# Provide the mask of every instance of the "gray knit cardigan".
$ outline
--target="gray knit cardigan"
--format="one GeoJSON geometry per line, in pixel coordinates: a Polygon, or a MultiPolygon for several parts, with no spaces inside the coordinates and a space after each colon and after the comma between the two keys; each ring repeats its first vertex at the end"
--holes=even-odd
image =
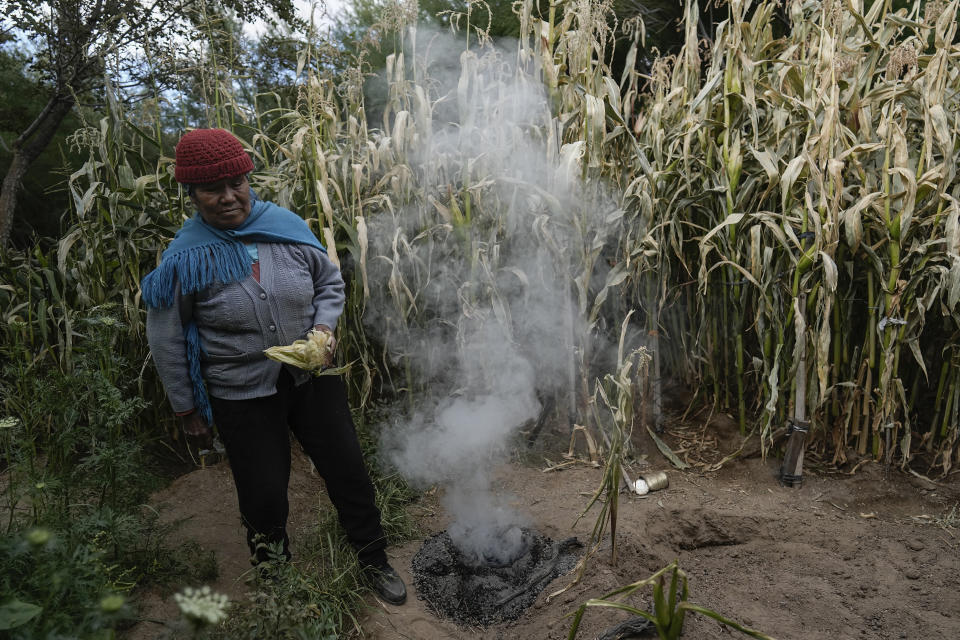
{"type": "MultiPolygon", "coordinates": [[[[194,396],[190,381],[182,323],[185,317],[191,317],[197,325],[202,347],[201,368],[209,396],[225,399],[249,399],[273,394],[282,365],[265,357],[263,352],[267,347],[289,344],[304,337],[315,325],[326,325],[333,330],[344,307],[344,283],[339,270],[322,251],[308,245],[275,243],[257,243],[261,282],[251,276],[242,281],[226,284],[217,283],[189,297],[176,296],[173,306],[165,308],[148,308],[147,336],[151,352],[173,410],[182,413],[194,408],[194,396]],[[192,308],[182,315],[181,304],[191,304],[192,308]]],[[[289,367],[298,385],[307,380],[310,373],[289,367]]]]}

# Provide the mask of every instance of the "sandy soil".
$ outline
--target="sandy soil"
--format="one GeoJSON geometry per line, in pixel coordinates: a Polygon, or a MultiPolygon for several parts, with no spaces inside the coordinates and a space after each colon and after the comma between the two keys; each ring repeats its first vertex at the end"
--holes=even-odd
{"type": "MultiPolygon", "coordinates": [[[[649,463],[633,470],[667,470],[670,486],[643,497],[622,493],[618,527],[619,562],[611,565],[609,535],[589,562],[582,580],[551,600],[547,595],[571,584],[572,574],[553,581],[520,620],[488,629],[464,629],[434,616],[412,590],[407,605],[393,608],[370,598],[370,611],[363,623],[365,636],[377,640],[412,639],[565,639],[571,613],[585,600],[643,578],[677,558],[689,575],[690,600],[781,640],[818,639],[894,639],[931,640],[960,638],[960,561],[958,532],[960,491],[955,480],[937,484],[870,461],[837,469],[809,460],[802,489],[781,488],[776,481],[776,461],[755,457],[729,462],[716,472],[673,470],[645,437],[634,443],[649,463]]],[[[240,599],[247,589],[243,578],[248,566],[229,470],[225,463],[181,477],[153,500],[166,520],[184,520],[179,533],[214,551],[221,571],[214,588],[240,599]]],[[[575,535],[587,541],[598,511],[574,523],[601,479],[601,470],[580,462],[552,472],[543,470],[563,461],[559,443],[521,461],[516,460],[496,470],[496,490],[511,497],[513,507],[528,516],[530,526],[555,540],[575,535]]],[[[689,426],[668,429],[667,440],[691,461],[714,462],[738,445],[730,420],[713,418],[709,430],[689,426]]],[[[328,508],[319,478],[311,475],[308,462],[298,455],[291,483],[291,532],[308,525],[319,509],[328,508]]],[[[411,507],[426,535],[445,529],[449,522],[435,495],[427,495],[411,507]]],[[[698,640],[740,636],[711,619],[689,615],[683,638],[698,640]]],[[[593,638],[625,617],[610,609],[590,609],[577,638],[593,638]]],[[[411,585],[410,562],[423,540],[387,550],[394,565],[411,585]]],[[[169,620],[175,613],[169,601],[150,597],[144,616],[169,620]]],[[[157,637],[157,625],[140,624],[128,637],[138,640],[157,637]]],[[[650,596],[646,593],[631,603],[647,609],[650,596]]]]}

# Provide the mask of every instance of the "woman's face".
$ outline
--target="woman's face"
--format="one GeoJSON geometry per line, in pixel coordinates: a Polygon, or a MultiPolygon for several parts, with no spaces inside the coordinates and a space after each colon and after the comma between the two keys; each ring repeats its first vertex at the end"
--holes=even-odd
{"type": "Polygon", "coordinates": [[[227,178],[216,182],[194,186],[191,200],[198,210],[203,220],[209,225],[218,229],[232,229],[241,225],[247,218],[251,212],[250,192],[247,176],[242,176],[227,178]]]}

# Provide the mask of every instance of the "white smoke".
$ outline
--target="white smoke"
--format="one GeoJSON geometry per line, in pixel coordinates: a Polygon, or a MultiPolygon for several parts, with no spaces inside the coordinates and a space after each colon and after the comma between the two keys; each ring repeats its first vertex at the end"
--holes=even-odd
{"type": "Polygon", "coordinates": [[[484,321],[464,342],[456,356],[458,361],[449,369],[457,386],[450,394],[426,403],[404,421],[387,431],[383,447],[402,474],[415,485],[426,486],[439,483],[445,486],[444,505],[454,520],[447,532],[462,551],[478,563],[485,558],[506,561],[520,547],[520,530],[515,527],[525,520],[507,505],[507,497],[493,495],[490,485],[490,470],[503,456],[510,437],[517,427],[537,416],[541,406],[537,399],[533,367],[496,321],[484,321]]]}
{"type": "Polygon", "coordinates": [[[476,560],[506,561],[519,548],[524,517],[508,507],[509,497],[492,493],[490,472],[503,457],[517,428],[536,418],[542,408],[537,393],[569,392],[576,302],[570,280],[570,247],[585,240],[571,213],[587,207],[577,196],[582,145],[559,146],[542,82],[512,67],[510,48],[463,53],[462,42],[444,34],[421,34],[418,42],[429,41],[429,58],[417,60],[418,78],[431,89],[432,127],[419,123],[418,146],[409,149],[423,198],[413,206],[370,217],[373,282],[380,282],[364,317],[369,329],[384,339],[396,370],[408,369],[410,378],[430,381],[431,398],[417,398],[417,407],[385,428],[381,450],[405,477],[418,486],[443,485],[444,503],[454,522],[447,531],[460,548],[476,560]],[[475,215],[464,225],[447,210],[455,193],[464,206],[468,188],[475,215]]]}

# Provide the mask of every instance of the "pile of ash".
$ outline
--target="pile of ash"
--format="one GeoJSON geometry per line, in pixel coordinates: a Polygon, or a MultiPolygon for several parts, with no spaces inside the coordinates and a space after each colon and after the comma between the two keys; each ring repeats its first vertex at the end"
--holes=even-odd
{"type": "Polygon", "coordinates": [[[528,529],[521,529],[522,543],[515,557],[507,560],[466,554],[455,545],[446,531],[427,539],[412,560],[415,587],[420,598],[440,616],[467,626],[484,626],[517,619],[535,600],[537,596],[553,579],[570,571],[576,564],[581,543],[574,537],[557,543],[528,529]]]}

